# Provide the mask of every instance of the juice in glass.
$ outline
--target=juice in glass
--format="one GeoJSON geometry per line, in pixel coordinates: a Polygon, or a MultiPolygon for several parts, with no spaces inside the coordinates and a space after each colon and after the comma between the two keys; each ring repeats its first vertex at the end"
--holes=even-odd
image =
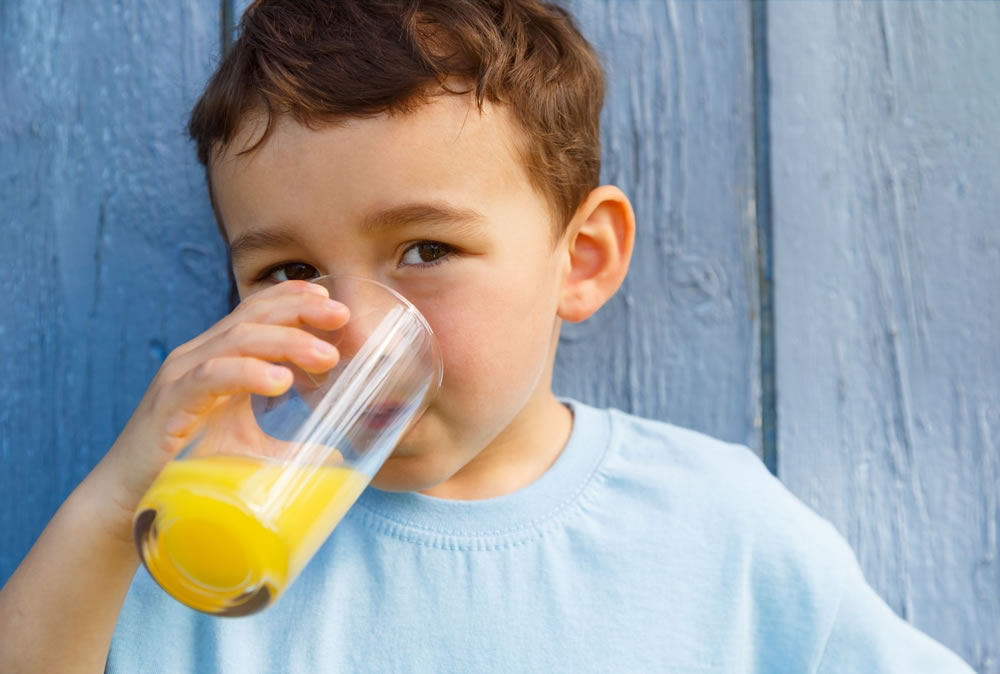
{"type": "Polygon", "coordinates": [[[268,459],[245,456],[214,455],[169,462],[141,501],[133,524],[140,556],[150,573],[164,589],[189,606],[211,614],[233,616],[255,613],[274,602],[301,570],[364,489],[370,478],[351,468],[334,465],[290,467],[268,459]]]}

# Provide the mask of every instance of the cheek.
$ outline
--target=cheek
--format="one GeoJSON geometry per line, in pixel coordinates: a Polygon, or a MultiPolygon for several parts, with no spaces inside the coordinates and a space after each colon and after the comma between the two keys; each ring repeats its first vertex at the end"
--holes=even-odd
{"type": "Polygon", "coordinates": [[[536,284],[526,284],[519,294],[509,285],[490,283],[453,289],[422,309],[438,337],[444,361],[444,382],[442,395],[451,397],[454,404],[463,407],[465,413],[474,413],[472,407],[487,408],[515,403],[529,393],[540,372],[547,363],[555,314],[555,302],[536,284]]]}
{"type": "Polygon", "coordinates": [[[444,366],[444,390],[464,395],[475,394],[475,382],[481,382],[479,388],[489,388],[489,382],[494,381],[500,363],[509,358],[503,334],[510,330],[505,311],[497,308],[495,302],[480,297],[480,303],[453,302],[443,311],[428,311],[427,317],[437,336],[441,349],[444,366]]]}

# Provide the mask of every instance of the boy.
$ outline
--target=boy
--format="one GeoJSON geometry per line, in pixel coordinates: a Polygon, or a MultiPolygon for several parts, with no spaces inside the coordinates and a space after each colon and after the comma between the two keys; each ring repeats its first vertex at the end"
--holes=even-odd
{"type": "Polygon", "coordinates": [[[969,672],[959,659],[894,616],[865,583],[849,549],[829,526],[796,501],[747,452],[677,428],[554,398],[549,386],[560,322],[584,320],[614,294],[626,274],[635,233],[629,200],[615,187],[598,185],[601,76],[597,60],[564,11],[532,0],[262,0],[247,12],[238,41],[194,110],[191,123],[242,303],[217,325],[171,353],[111,451],[68,499],[0,595],[3,671],[100,671],[129,672],[401,671],[406,672],[969,672]],[[168,597],[137,569],[129,522],[140,496],[221,397],[238,392],[278,395],[292,383],[282,360],[318,372],[336,363],[337,353],[321,350],[303,326],[334,329],[348,320],[345,308],[305,281],[322,274],[353,274],[390,284],[419,307],[440,339],[445,368],[442,390],[322,550],[275,607],[246,619],[222,620],[195,614],[168,597]]]}

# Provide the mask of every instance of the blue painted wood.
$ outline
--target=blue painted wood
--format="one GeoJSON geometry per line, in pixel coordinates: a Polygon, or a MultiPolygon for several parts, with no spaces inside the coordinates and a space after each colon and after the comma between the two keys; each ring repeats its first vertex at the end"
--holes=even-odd
{"type": "Polygon", "coordinates": [[[607,77],[605,112],[602,121],[604,180],[621,186],[633,201],[638,221],[637,243],[631,271],[622,291],[592,319],[580,325],[565,325],[556,365],[554,388],[559,392],[697,429],[727,440],[760,447],[757,285],[758,274],[754,206],[754,124],[749,4],[580,0],[566,3],[601,54],[607,77]]]}
{"type": "MultiPolygon", "coordinates": [[[[996,60],[989,57],[999,26],[997,4],[769,3],[779,422],[782,480],[847,533],[873,583],[897,610],[963,654],[984,673],[1000,673],[994,636],[1000,632],[997,547],[1000,321],[995,178],[998,171],[996,60]]],[[[217,1],[133,4],[122,0],[94,5],[5,2],[0,9],[0,276],[9,298],[0,305],[0,578],[5,579],[67,492],[108,448],[169,348],[197,334],[226,310],[224,260],[192,152],[183,136],[184,117],[216,58],[221,30],[217,1]]],[[[640,230],[633,270],[621,295],[587,324],[566,327],[555,374],[559,392],[665,419],[759,448],[760,413],[751,20],[750,4],[577,0],[567,3],[602,54],[609,75],[604,127],[605,179],[623,186],[635,202],[640,230]]],[[[244,0],[228,0],[238,16],[244,0]]]]}
{"type": "Polygon", "coordinates": [[[7,578],[63,499],[106,451],[124,425],[167,351],[203,330],[225,310],[224,257],[205,194],[202,175],[185,135],[186,115],[216,59],[219,34],[218,1],[53,3],[10,0],[0,3],[0,282],[5,294],[0,313],[0,584],[7,578]]]}
{"type": "Polygon", "coordinates": [[[773,269],[773,222],[771,202],[770,113],[770,98],[768,77],[767,18],[768,3],[755,1],[751,4],[752,20],[751,25],[754,91],[755,219],[759,273],[758,278],[760,389],[760,456],[771,474],[777,474],[778,455],[777,450],[777,415],[775,365],[773,269]]]}
{"type": "Polygon", "coordinates": [[[769,3],[769,15],[777,363],[779,476],[795,493],[832,520],[852,543],[871,582],[897,612],[960,653],[982,674],[1000,673],[1000,563],[997,558],[1000,511],[1000,195],[1000,61],[997,57],[1000,3],[968,2],[799,3],[769,3]]]}

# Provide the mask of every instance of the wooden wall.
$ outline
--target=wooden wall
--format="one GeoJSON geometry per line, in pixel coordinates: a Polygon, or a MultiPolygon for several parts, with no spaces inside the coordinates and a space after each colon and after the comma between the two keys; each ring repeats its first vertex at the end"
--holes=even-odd
{"type": "Polygon", "coordinates": [[[4,292],[0,310],[0,580],[6,580],[63,499],[110,447],[169,350],[208,327],[226,312],[224,248],[215,233],[202,176],[184,130],[187,113],[220,55],[218,1],[53,3],[16,0],[0,3],[0,285],[4,292]]]}
{"type": "Polygon", "coordinates": [[[980,672],[1000,673],[1000,565],[997,545],[1000,487],[1000,2],[812,2],[768,4],[777,401],[779,476],[795,493],[836,524],[854,546],[869,580],[896,611],[960,652],[980,672]]]}
{"type": "MultiPolygon", "coordinates": [[[[695,428],[755,449],[795,493],[838,526],[854,547],[871,582],[896,611],[960,653],[982,674],[1000,674],[1000,565],[997,560],[1000,463],[1000,203],[997,189],[1000,170],[1000,2],[692,2],[661,0],[572,0],[567,3],[603,56],[608,82],[604,121],[604,177],[630,193],[640,222],[634,266],[622,292],[590,322],[565,329],[557,365],[557,392],[695,428]]],[[[0,275],[7,296],[0,308],[0,582],[7,578],[63,498],[111,445],[166,353],[208,326],[227,311],[224,260],[194,155],[184,135],[185,116],[216,61],[243,0],[53,4],[8,0],[0,6],[0,275]]]]}

